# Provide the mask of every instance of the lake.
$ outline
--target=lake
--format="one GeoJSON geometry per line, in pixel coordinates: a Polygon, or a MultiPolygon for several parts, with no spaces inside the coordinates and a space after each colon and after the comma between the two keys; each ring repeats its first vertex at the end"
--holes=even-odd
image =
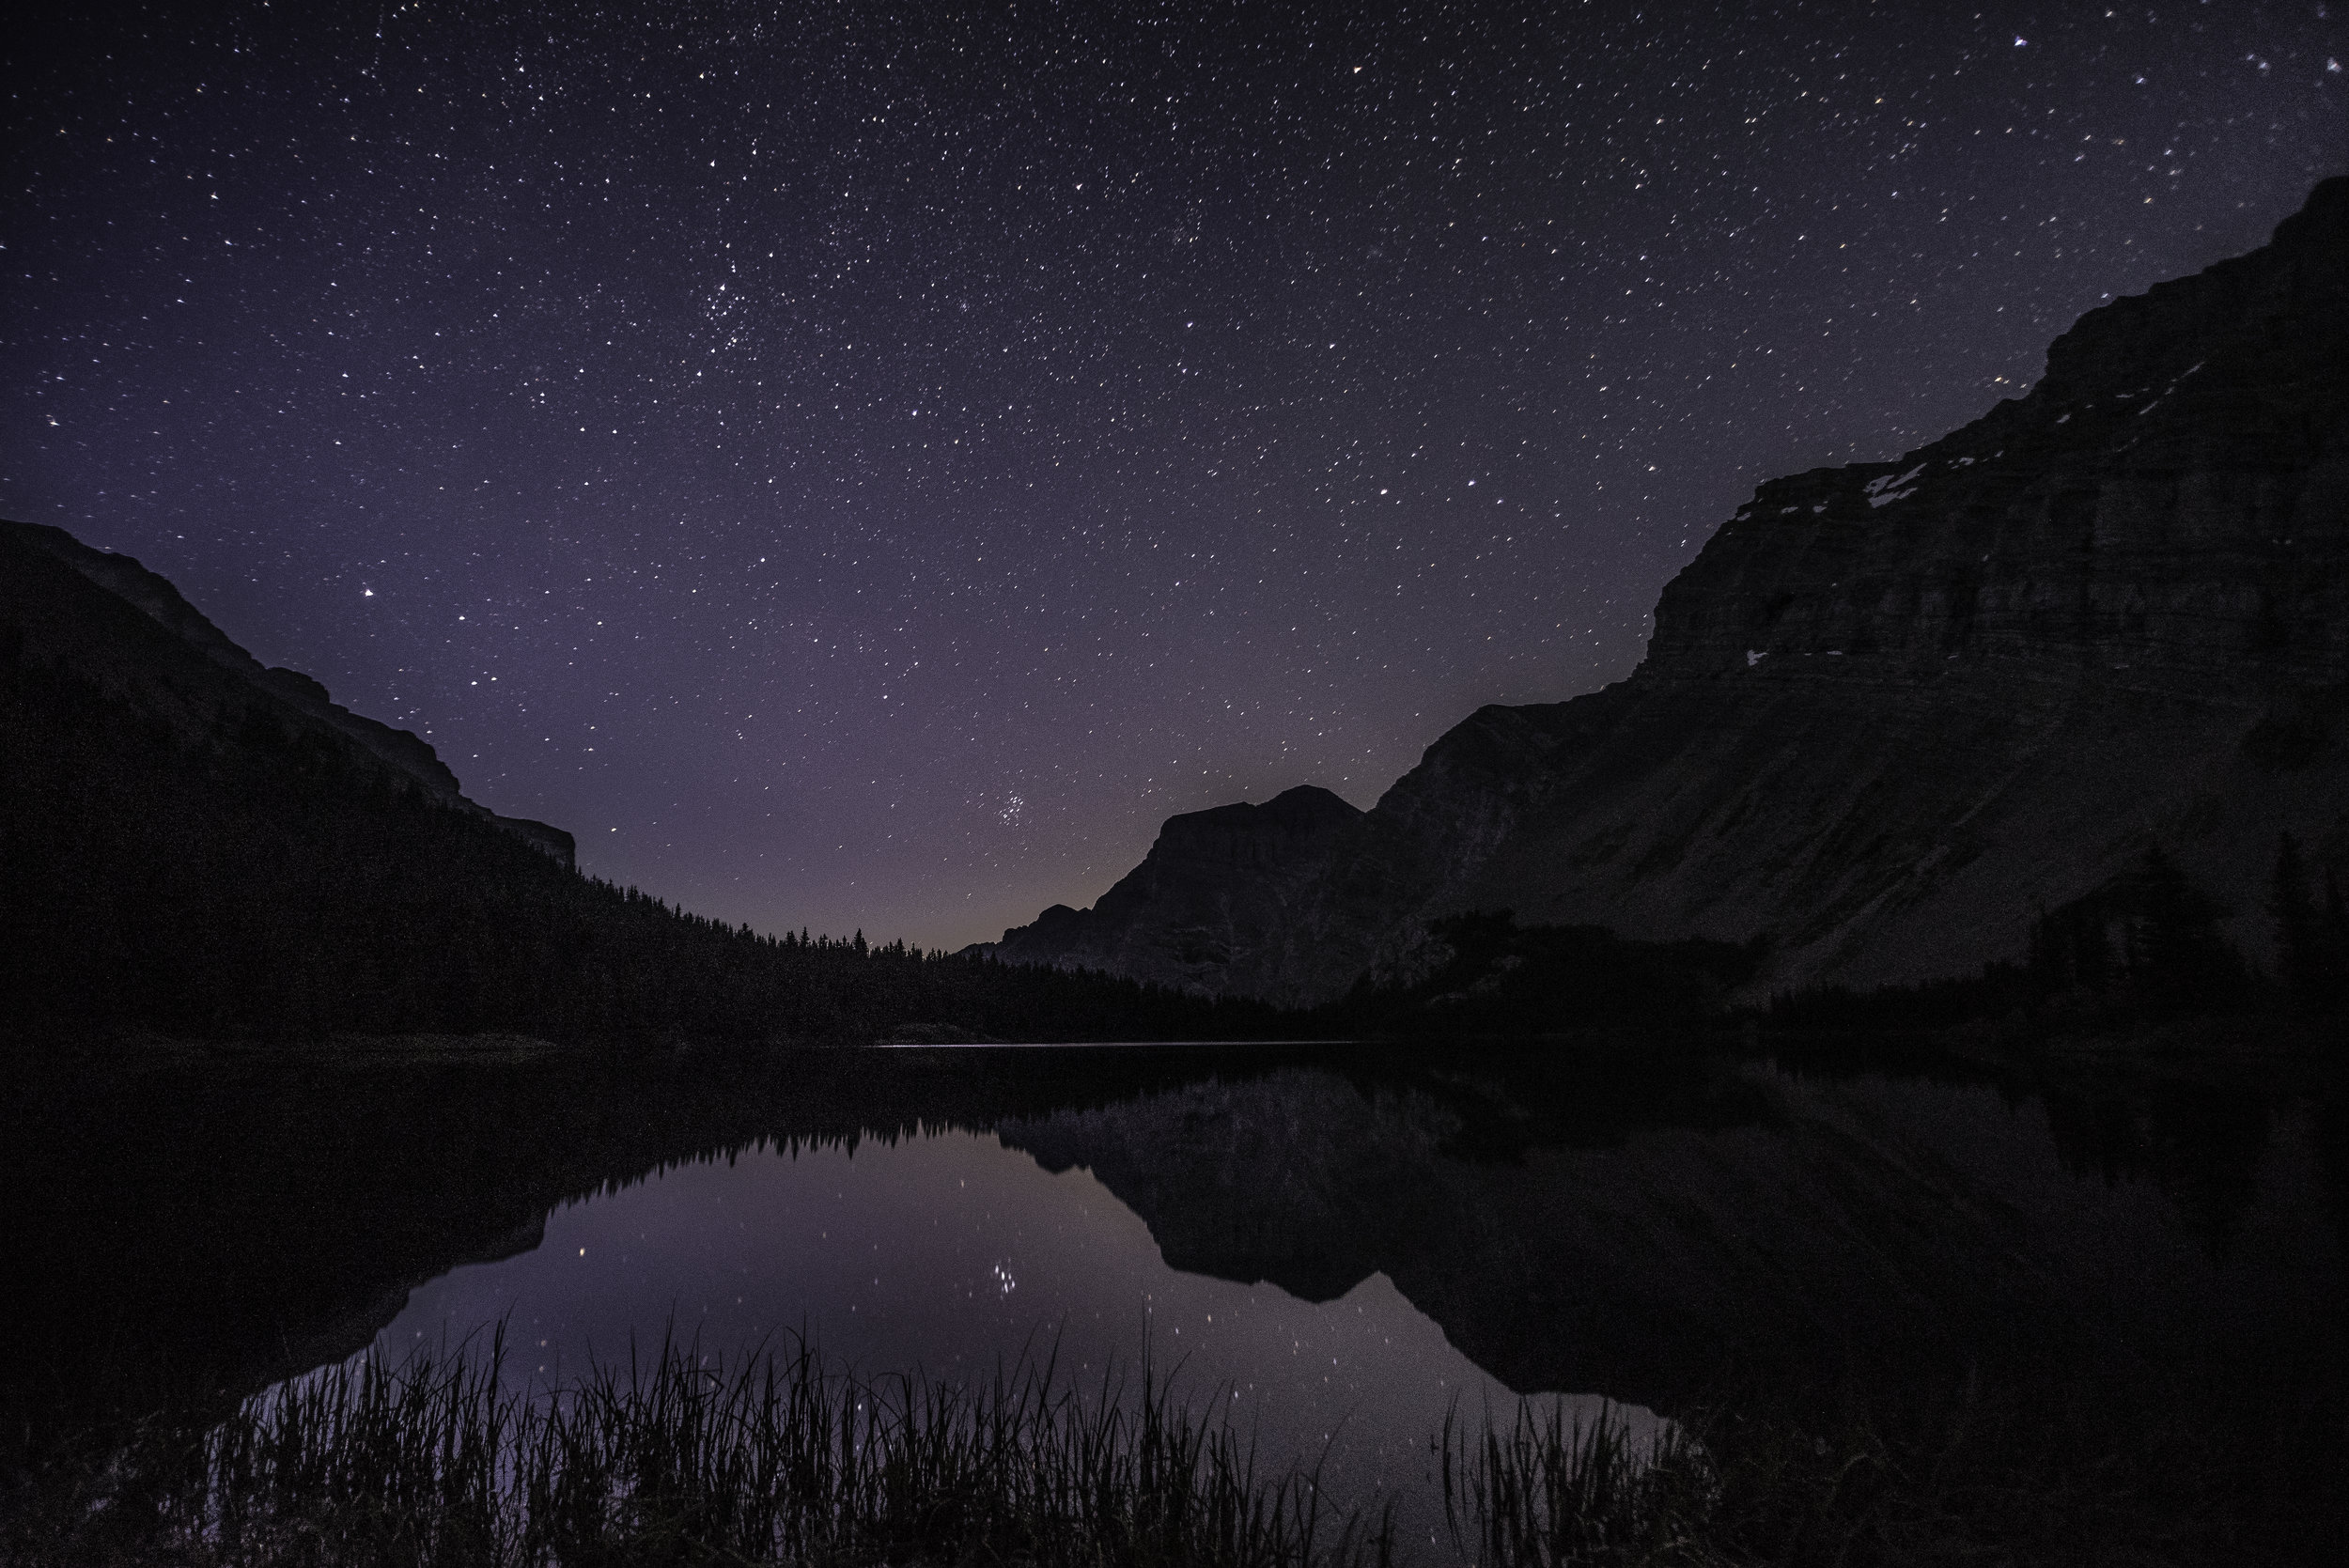
{"type": "Polygon", "coordinates": [[[223,1051],[20,1065],[6,1131],[8,1233],[31,1265],[10,1298],[8,1400],[54,1424],[94,1397],[232,1399],[354,1355],[474,1343],[503,1323],[511,1375],[551,1383],[674,1338],[717,1358],[805,1339],[841,1367],[957,1381],[1043,1359],[1083,1387],[1170,1374],[1190,1406],[1231,1414],[1272,1459],[1317,1464],[1333,1498],[1398,1498],[1407,1539],[1437,1535],[1428,1444],[1450,1412],[1508,1412],[1521,1395],[1588,1421],[1605,1407],[1638,1425],[1726,1400],[1807,1398],[1855,1386],[1923,1400],[1983,1374],[2011,1388],[2262,1391],[2336,1375],[2342,1341],[2343,1119],[2338,1085],[2293,1065],[1885,1060],[1863,1046],[1793,1056],[1682,1041],[1570,1046],[948,1048],[759,1058],[683,1052],[624,1060],[490,1048],[346,1052],[332,1061],[223,1051]]]}

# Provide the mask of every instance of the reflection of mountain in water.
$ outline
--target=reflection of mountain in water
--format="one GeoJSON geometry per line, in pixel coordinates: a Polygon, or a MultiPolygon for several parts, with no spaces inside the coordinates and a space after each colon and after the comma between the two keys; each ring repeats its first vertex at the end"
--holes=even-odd
{"type": "MultiPolygon", "coordinates": [[[[2184,1184],[2215,1204],[2185,1209],[2128,1164],[2163,1154],[2161,1114],[2059,1096],[2069,1119],[2106,1123],[2104,1143],[2059,1151],[2044,1100],[2012,1101],[1993,1089],[1874,1077],[1808,1081],[1764,1069],[1714,1064],[1666,1115],[1610,1117],[1586,1102],[1581,1126],[1537,1128],[1517,1151],[1496,1158],[1472,1131],[1507,1124],[1506,1109],[1457,1083],[1384,1084],[1299,1069],[1237,1083],[1206,1082],[1113,1106],[1003,1126],[1000,1135],[1052,1170],[1082,1164],[1146,1220],[1172,1265],[1329,1298],[1381,1269],[1477,1363],[1517,1389],[1594,1389],[1662,1407],[1727,1374],[1815,1374],[1905,1360],[1921,1370],[2108,1355],[2160,1361],[2215,1346],[2250,1353],[2304,1333],[2341,1278],[2303,1120],[2287,1117],[2269,1140],[2256,1097],[2226,1130],[2237,1135],[2184,1184]],[[2077,1173],[2087,1163],[2110,1163],[2112,1178],[2077,1173]]],[[[2231,1097],[2203,1087],[2190,1101],[2203,1109],[2231,1097]]]]}
{"type": "Polygon", "coordinates": [[[1171,1085],[1206,1070],[1202,1052],[655,1052],[637,1057],[460,1048],[441,1053],[334,1058],[203,1050],[93,1057],[87,1042],[30,1040],[0,1068],[0,1221],[17,1284],[0,1297],[0,1421],[17,1430],[16,1412],[72,1415],[97,1394],[134,1401],[218,1389],[234,1396],[365,1346],[423,1280],[533,1247],[552,1208],[690,1160],[724,1157],[763,1139],[785,1143],[891,1139],[922,1126],[972,1127],[1171,1085]]]}
{"type": "Polygon", "coordinates": [[[0,1405],[12,1410],[85,1401],[106,1374],[144,1399],[158,1377],[236,1393],[364,1345],[423,1279],[533,1246],[554,1205],[755,1143],[891,1139],[920,1126],[992,1129],[1053,1170],[1082,1163],[1147,1221],[1170,1265],[1331,1299],[1380,1269],[1472,1359],[1517,1389],[1595,1389],[1667,1408],[1726,1365],[1807,1374],[1859,1356],[2075,1354],[2092,1341],[2156,1358],[2200,1341],[2250,1354],[2305,1329],[2342,1286],[2304,1099],[2113,1078],[2061,1090],[1858,1076],[1812,1079],[1650,1046],[1606,1053],[1446,1051],[1443,1062],[1346,1051],[973,1051],[409,1060],[301,1064],[218,1056],[130,1066],[54,1064],[0,1091],[0,1220],[21,1284],[0,1299],[0,1405]]]}

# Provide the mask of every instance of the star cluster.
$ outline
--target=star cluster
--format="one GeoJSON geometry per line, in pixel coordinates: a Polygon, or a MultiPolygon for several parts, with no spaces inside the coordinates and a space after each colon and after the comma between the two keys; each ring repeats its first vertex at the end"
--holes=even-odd
{"type": "Polygon", "coordinates": [[[0,511],[140,556],[265,660],[319,675],[348,706],[425,734],[485,804],[571,828],[586,868],[728,919],[958,944],[1098,891],[1141,855],[1162,815],[1314,781],[1364,804],[1479,703],[1558,700],[1622,676],[1639,658],[1656,592],[1763,477],[1900,452],[2027,388],[2049,337],[2096,303],[2248,248],[2349,156],[2349,39],[2323,4],[1937,8],[1858,4],[1444,6],[682,4],[667,6],[129,7],[17,45],[9,103],[0,511]]]}

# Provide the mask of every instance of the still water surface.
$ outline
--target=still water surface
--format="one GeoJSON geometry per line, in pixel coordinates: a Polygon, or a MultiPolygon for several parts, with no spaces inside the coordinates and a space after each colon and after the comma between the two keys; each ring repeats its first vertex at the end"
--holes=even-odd
{"type": "MultiPolygon", "coordinates": [[[[1268,1281],[1243,1282],[1170,1267],[1143,1219],[1081,1167],[1051,1172],[995,1136],[950,1129],[856,1146],[755,1146],[725,1157],[674,1166],[622,1189],[564,1205],[547,1218],[543,1243],[515,1259],[460,1267],[418,1288],[375,1346],[386,1355],[458,1343],[502,1320],[517,1368],[542,1386],[674,1336],[721,1356],[808,1339],[830,1363],[868,1376],[907,1372],[960,1382],[1046,1360],[1083,1390],[1138,1386],[1143,1351],[1193,1411],[1220,1410],[1257,1439],[1268,1467],[1317,1466],[1327,1492],[1347,1504],[1395,1494],[1413,1533],[1433,1536],[1427,1445],[1455,1404],[1472,1414],[1514,1412],[1519,1396],[1476,1366],[1377,1270],[1334,1299],[1311,1303],[1268,1281]]],[[[1588,1423],[1607,1402],[1588,1396],[1534,1402],[1588,1423]]],[[[1654,1419],[1636,1407],[1610,1414],[1644,1431],[1654,1419]]]]}
{"type": "Polygon", "coordinates": [[[1663,1408],[1741,1375],[1955,1378],[1984,1362],[2157,1378],[2215,1358],[2297,1353],[2324,1336],[2341,1285],[2338,1219],[2313,1107],[2193,1080],[2078,1092],[1874,1071],[1821,1076],[1758,1062],[1522,1063],[1473,1060],[1385,1075],[1346,1061],[1252,1063],[1227,1054],[1199,1058],[1170,1081],[962,1126],[916,1123],[878,1137],[753,1139],[553,1207],[536,1247],[421,1283],[375,1342],[381,1352],[454,1343],[503,1320],[525,1374],[547,1381],[675,1334],[720,1356],[805,1336],[835,1365],[963,1380],[1040,1358],[1089,1389],[1152,1356],[1194,1408],[1221,1407],[1260,1438],[1268,1460],[1316,1465],[1338,1500],[1397,1496],[1411,1534],[1434,1534],[1428,1444],[1451,1410],[1508,1416],[1522,1394],[1587,1421],[1609,1406],[1643,1430],[1663,1408]]]}
{"type": "MultiPolygon", "coordinates": [[[[1317,1461],[1342,1498],[1424,1487],[1428,1440],[1455,1404],[1473,1419],[1531,1395],[1587,1418],[1605,1401],[1645,1423],[1711,1403],[1863,1387],[1880,1400],[1942,1395],[1973,1374],[2012,1390],[2229,1389],[2283,1401],[2341,1364],[2349,1117],[2340,1073],[2277,1063],[1982,1063],[1789,1060],[1647,1042],[1611,1048],[916,1051],[752,1059],[688,1052],[626,1060],[486,1052],[328,1061],[157,1060],[63,1070],[0,1101],[0,1216],[35,1287],[8,1296],[1,1404],[68,1423],[93,1365],[242,1395],[355,1354],[465,1343],[504,1321],[514,1374],[549,1382],[673,1334],[723,1358],[804,1334],[835,1366],[959,1380],[1041,1357],[1087,1387],[1150,1356],[1195,1408],[1224,1407],[1272,1460],[1317,1461]]],[[[1423,1491],[1403,1523],[1422,1539],[1432,1525],[1423,1491]]]]}

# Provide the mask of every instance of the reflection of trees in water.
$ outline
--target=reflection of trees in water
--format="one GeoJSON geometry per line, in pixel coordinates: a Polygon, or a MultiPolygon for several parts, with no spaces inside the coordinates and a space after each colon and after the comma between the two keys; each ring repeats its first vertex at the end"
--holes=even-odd
{"type": "MultiPolygon", "coordinates": [[[[2316,1145],[2326,1179],[2326,1186],[2342,1256],[2349,1257],[2349,1079],[2337,1076],[2317,1110],[2316,1145]]],[[[2344,1314],[2349,1314],[2349,1304],[2344,1304],[2344,1314]]]]}
{"type": "Polygon", "coordinates": [[[2239,1082],[2156,1079],[2102,1084],[2090,1088],[2053,1088],[2045,1092],[2048,1121],[2059,1156],[2074,1173],[2101,1176],[2108,1186],[2139,1176],[2152,1180],[2187,1215],[2213,1253],[2223,1253],[2257,1195],[2259,1165],[2270,1141],[2272,1092],[2239,1082]]]}
{"type": "MultiPolygon", "coordinates": [[[[1255,1238],[1248,1274],[1342,1290],[1381,1266],[1482,1365],[1537,1368],[1641,1332],[1663,1361],[1686,1355],[1687,1324],[1776,1321],[1719,1307],[1723,1294],[1773,1308],[1703,1260],[1749,1254],[1748,1233],[1790,1223],[1750,1191],[1755,1168],[1719,1163],[1811,1137],[1810,1091],[1887,1079],[1858,1058],[1779,1070],[1646,1039],[1582,1048],[1542,1043],[1500,1050],[1447,1041],[1393,1051],[982,1051],[594,1055],[319,1061],[218,1054],[145,1064],[23,1066],[0,1098],[0,1218],[25,1285],[0,1300],[0,1406],[58,1406],[91,1398],[90,1367],[117,1368],[129,1401],[154,1397],[162,1380],[233,1394],[363,1345],[415,1284],[458,1265],[526,1250],[553,1206],[637,1183],[680,1162],[725,1158],[760,1142],[848,1145],[951,1127],[985,1131],[1096,1110],[1110,1128],[1173,1096],[1281,1099],[1274,1079],[1319,1086],[1276,1150],[1329,1214],[1303,1227],[1237,1162],[1215,1249],[1255,1238]],[[1634,1280],[1657,1297],[1653,1321],[1632,1325],[1621,1288],[1562,1266],[1562,1235],[1592,1223],[1596,1180],[1643,1160],[1657,1187],[1618,1193],[1625,1222],[1683,1233],[1657,1242],[1682,1271],[1634,1280]],[[1639,1153],[1665,1143],[1701,1155],[1686,1171],[1639,1153]]],[[[1963,1091],[1994,1082],[2012,1105],[2041,1094],[2065,1168],[2115,1182],[2144,1174],[2186,1210],[2215,1250],[2238,1230],[2271,1135],[2270,1096],[2248,1087],[2114,1079],[2043,1089],[2030,1073],[1920,1064],[1916,1077],[1963,1091]]],[[[1164,1189],[1124,1191],[1164,1241],[1195,1232],[1217,1203],[1157,1171],[1164,1189]]],[[[1897,1248],[1941,1211],[1872,1213],[1857,1188],[1821,1210],[1867,1246],[1897,1248]]],[[[2336,1099],[2322,1124],[2339,1224],[2348,1233],[2349,1121],[2336,1099]]],[[[1599,1235],[1590,1255],[1620,1270],[1640,1253],[1599,1235]]],[[[1178,1143],[1221,1135],[1211,1116],[1178,1143]]],[[[1780,1240],[1807,1250],[1799,1225],[1780,1240]]]]}
{"type": "Polygon", "coordinates": [[[1578,1048],[1544,1042],[1500,1050],[1415,1046],[1408,1057],[1389,1057],[1354,1066],[1332,1063],[1367,1098],[1380,1093],[1417,1094],[1440,1109],[1451,1126],[1439,1149],[1446,1157],[1480,1163],[1515,1163],[1532,1148],[1593,1148],[1612,1146],[1641,1128],[1675,1127],[1710,1132],[1781,1121],[1784,1109],[1768,1082],[1734,1060],[1711,1051],[1643,1042],[1578,1048]]]}
{"type": "Polygon", "coordinates": [[[2337,1277],[2306,1245],[2310,1219],[2281,1174],[2279,1248],[2225,1247],[2260,1188],[2272,1119],[2267,1092],[2162,1086],[2116,1072],[2112,1088],[2067,1089],[2052,1110],[2062,1157],[2043,1139],[2037,1070],[1943,1062],[1914,1077],[1830,1053],[1797,1071],[1687,1052],[1589,1058],[1558,1051],[1489,1063],[1466,1056],[1414,1077],[1300,1069],[1235,1084],[1196,1084],[1103,1109],[998,1128],[1050,1170],[1082,1165],[1143,1219],[1174,1267],[1327,1298],[1377,1269],[1481,1367],[1513,1387],[1595,1389],[1661,1409],[1717,1375],[1782,1377],[1816,1385],[1983,1364],[2150,1366],[2179,1356],[2232,1354],[2238,1327],[2263,1337],[2306,1321],[2310,1282],[2337,1277]],[[2141,1171],[2162,1203],[2098,1190],[2141,1171]],[[2175,1242],[2199,1236],[2203,1263],[2182,1269],[2175,1242]]]}
{"type": "Polygon", "coordinates": [[[1200,1068],[1149,1052],[1120,1052],[1113,1063],[1059,1052],[568,1053],[492,1059],[488,1052],[320,1061],[313,1054],[94,1059],[86,1041],[44,1041],[19,1060],[0,1098],[0,1220],[22,1287],[0,1297],[0,1409],[72,1406],[93,1398],[93,1368],[106,1368],[127,1402],[162,1396],[165,1383],[194,1397],[245,1390],[363,1346],[416,1284],[460,1264],[506,1256],[534,1245],[545,1215],[556,1205],[631,1185],[681,1162],[725,1158],[760,1141],[848,1144],[944,1127],[984,1128],[1007,1116],[1102,1100],[1200,1068]]]}

